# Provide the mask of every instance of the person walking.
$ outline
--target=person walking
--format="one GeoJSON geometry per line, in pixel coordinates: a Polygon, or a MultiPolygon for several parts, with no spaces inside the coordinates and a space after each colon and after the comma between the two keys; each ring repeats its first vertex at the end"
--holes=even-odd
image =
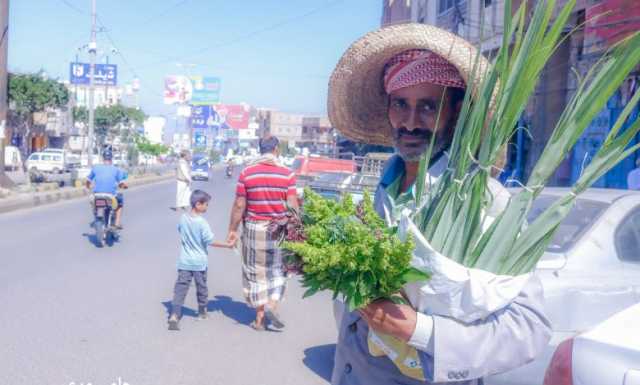
{"type": "Polygon", "coordinates": [[[190,208],[191,185],[191,169],[190,164],[191,156],[189,151],[184,150],[180,153],[180,157],[176,172],[177,183],[176,204],[175,210],[181,209],[186,211],[190,208]]]}
{"type": "Polygon", "coordinates": [[[265,330],[265,314],[275,328],[284,328],[284,323],[278,312],[278,303],[283,299],[286,287],[286,272],[283,254],[278,245],[278,236],[268,230],[270,222],[285,217],[289,207],[298,210],[295,173],[278,163],[278,149],[279,141],[274,135],[259,140],[260,157],[241,172],[237,184],[235,201],[232,208],[227,243],[234,244],[239,240],[238,230],[241,223],[243,224],[242,239],[242,272],[243,292],[246,302],[256,310],[256,317],[250,326],[258,331],[265,330]]]}
{"type": "Polygon", "coordinates": [[[171,313],[168,322],[170,330],[179,330],[179,323],[182,313],[182,307],[192,280],[195,282],[198,305],[198,315],[200,319],[207,319],[208,291],[207,281],[208,263],[208,246],[230,248],[230,244],[214,241],[214,236],[207,221],[201,216],[207,211],[211,196],[202,190],[195,190],[190,197],[191,211],[182,215],[178,228],[181,240],[181,252],[177,263],[178,275],[175,285],[171,313]]]}

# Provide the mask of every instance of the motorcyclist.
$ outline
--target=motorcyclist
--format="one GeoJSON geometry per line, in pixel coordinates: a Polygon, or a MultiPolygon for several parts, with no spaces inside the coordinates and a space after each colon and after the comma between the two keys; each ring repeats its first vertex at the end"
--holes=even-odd
{"type": "Polygon", "coordinates": [[[121,230],[122,229],[121,220],[123,204],[123,194],[117,191],[118,187],[125,189],[129,186],[124,182],[128,177],[127,172],[117,167],[112,164],[113,155],[110,149],[103,152],[103,164],[99,164],[94,166],[87,178],[86,185],[89,189],[93,183],[93,194],[99,193],[110,194],[115,196],[119,207],[115,211],[115,219],[114,227],[121,230]]]}

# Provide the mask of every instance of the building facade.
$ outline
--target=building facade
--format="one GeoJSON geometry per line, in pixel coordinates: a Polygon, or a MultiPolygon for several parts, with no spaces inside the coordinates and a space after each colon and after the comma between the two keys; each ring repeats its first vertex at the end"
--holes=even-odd
{"type": "MultiPolygon", "coordinates": [[[[510,147],[507,168],[502,178],[525,181],[543,150],[562,112],[575,92],[578,81],[573,69],[583,77],[608,48],[633,32],[640,30],[640,0],[578,0],[568,23],[563,30],[563,40],[543,72],[539,83],[519,123],[519,128],[510,147]]],[[[494,57],[502,42],[502,30],[504,23],[504,0],[410,0],[411,22],[424,23],[437,26],[459,35],[479,47],[488,59],[494,57]]],[[[639,72],[635,71],[592,123],[571,154],[561,165],[548,185],[570,185],[576,181],[584,167],[600,145],[626,103],[640,85],[639,72]]],[[[624,161],[595,184],[600,187],[626,188],[626,175],[634,166],[636,155],[624,161]]],[[[404,14],[384,0],[383,5],[387,11],[388,19],[383,18],[383,25],[407,21],[404,14]]],[[[559,0],[556,5],[556,15],[568,0],[559,0]]],[[[513,0],[512,10],[516,11],[524,0],[513,0]]],[[[536,0],[528,0],[528,7],[535,5],[536,0]]]]}

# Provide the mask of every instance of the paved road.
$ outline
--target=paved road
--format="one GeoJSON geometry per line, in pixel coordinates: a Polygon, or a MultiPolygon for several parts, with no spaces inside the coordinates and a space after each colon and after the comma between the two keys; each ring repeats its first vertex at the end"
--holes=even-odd
{"type": "MultiPolygon", "coordinates": [[[[336,332],[328,293],[301,300],[302,288],[293,279],[282,312],[288,324],[283,332],[256,332],[247,326],[255,314],[242,300],[239,256],[228,250],[214,249],[210,252],[209,291],[210,320],[198,321],[194,316],[197,308],[193,286],[188,296],[181,332],[169,332],[166,328],[166,319],[176,275],[175,262],[178,253],[177,214],[167,208],[174,203],[175,185],[169,182],[133,189],[125,193],[124,234],[121,242],[111,248],[97,249],[89,238],[91,214],[86,198],[0,216],[0,385],[65,385],[74,384],[111,385],[194,385],[207,384],[242,385],[327,384],[330,377],[336,332]]],[[[224,239],[234,185],[217,170],[210,181],[196,184],[214,196],[207,216],[218,239],[224,239]]]]}

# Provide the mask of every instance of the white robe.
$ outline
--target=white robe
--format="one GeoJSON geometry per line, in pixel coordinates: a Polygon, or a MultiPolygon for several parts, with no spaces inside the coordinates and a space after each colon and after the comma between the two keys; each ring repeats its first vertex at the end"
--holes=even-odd
{"type": "Polygon", "coordinates": [[[186,160],[180,159],[177,170],[177,182],[176,205],[177,208],[186,207],[190,207],[191,185],[191,175],[189,164],[186,160]]]}

